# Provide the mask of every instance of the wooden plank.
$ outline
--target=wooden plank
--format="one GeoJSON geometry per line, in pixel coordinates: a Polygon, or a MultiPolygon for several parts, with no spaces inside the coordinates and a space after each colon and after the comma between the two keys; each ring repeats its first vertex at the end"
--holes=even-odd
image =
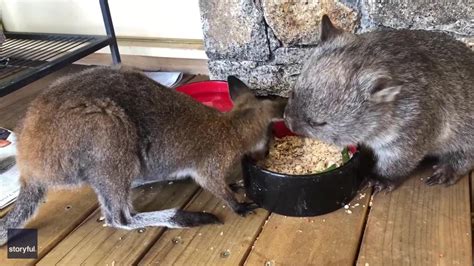
{"type": "MultiPolygon", "coordinates": [[[[189,74],[200,74],[209,75],[209,71],[207,65],[208,60],[202,59],[193,59],[171,58],[131,55],[121,55],[122,63],[123,65],[132,66],[142,69],[149,70],[176,71],[182,71],[189,74]]],[[[92,65],[109,65],[112,63],[110,54],[94,53],[76,62],[77,64],[92,65]]]]}
{"type": "MultiPolygon", "coordinates": [[[[470,174],[470,181],[471,199],[471,235],[474,234],[474,172],[473,170],[470,174]]],[[[473,255],[474,253],[474,242],[473,244],[473,255]]]]}
{"type": "MultiPolygon", "coordinates": [[[[97,211],[72,233],[62,241],[48,254],[39,262],[39,265],[77,265],[81,264],[94,265],[116,264],[129,265],[133,264],[143,256],[143,255],[163,232],[164,228],[148,228],[143,232],[140,230],[129,231],[116,229],[107,227],[103,227],[103,222],[98,221],[100,215],[97,211]]],[[[196,192],[198,188],[195,184],[190,182],[177,182],[172,185],[164,184],[156,184],[145,187],[139,188],[134,192],[134,204],[137,210],[142,211],[151,211],[184,206],[196,192]]]]}
{"type": "Polygon", "coordinates": [[[205,81],[209,80],[209,76],[207,75],[196,75],[186,83],[191,83],[196,82],[205,81]]]}
{"type": "Polygon", "coordinates": [[[362,234],[368,209],[368,205],[370,197],[370,190],[366,190],[360,194],[351,202],[348,210],[341,209],[329,214],[313,217],[300,218],[288,217],[276,214],[271,215],[254,245],[244,265],[293,265],[296,263],[299,265],[353,265],[357,255],[357,251],[362,234]]]}
{"type": "Polygon", "coordinates": [[[377,195],[374,199],[357,264],[362,266],[368,265],[472,265],[472,248],[470,210],[469,179],[465,177],[455,185],[449,187],[439,186],[429,187],[421,181],[431,173],[424,171],[413,177],[392,193],[377,195]]]}
{"type": "Polygon", "coordinates": [[[202,39],[193,39],[171,38],[147,37],[122,36],[117,37],[117,42],[119,46],[135,46],[140,47],[163,48],[179,49],[194,50],[204,50],[204,43],[202,39]]]}
{"type": "MultiPolygon", "coordinates": [[[[51,249],[77,226],[97,208],[97,202],[95,194],[90,188],[82,188],[78,190],[67,190],[51,191],[47,196],[46,202],[39,207],[39,212],[25,227],[38,229],[38,240],[39,244],[38,248],[39,258],[43,257],[51,249]]],[[[7,259],[7,248],[4,246],[0,248],[0,265],[18,265],[33,264],[37,260],[11,260],[7,259]]]]}
{"type": "Polygon", "coordinates": [[[268,212],[262,209],[257,210],[255,214],[250,215],[244,218],[237,215],[221,201],[216,198],[208,192],[202,190],[199,195],[192,201],[186,209],[191,210],[204,210],[214,214],[224,221],[224,225],[216,225],[180,230],[167,230],[150,250],[140,263],[141,265],[148,264],[173,265],[238,265],[242,263],[251,247],[261,228],[268,216],[268,212]]]}
{"type": "Polygon", "coordinates": [[[0,210],[0,218],[6,215],[11,208],[12,205],[7,206],[9,207],[5,207],[5,208],[0,210]]]}

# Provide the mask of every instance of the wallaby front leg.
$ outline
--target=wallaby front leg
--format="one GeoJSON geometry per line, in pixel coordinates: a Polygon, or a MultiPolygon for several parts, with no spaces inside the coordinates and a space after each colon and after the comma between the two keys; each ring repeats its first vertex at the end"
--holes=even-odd
{"type": "Polygon", "coordinates": [[[234,193],[230,189],[228,185],[227,185],[223,176],[216,178],[202,178],[200,175],[198,178],[194,178],[197,183],[203,188],[207,190],[217,197],[226,202],[229,207],[231,207],[234,212],[242,216],[245,216],[250,213],[258,207],[255,203],[249,202],[244,202],[240,203],[236,198],[234,193]]]}

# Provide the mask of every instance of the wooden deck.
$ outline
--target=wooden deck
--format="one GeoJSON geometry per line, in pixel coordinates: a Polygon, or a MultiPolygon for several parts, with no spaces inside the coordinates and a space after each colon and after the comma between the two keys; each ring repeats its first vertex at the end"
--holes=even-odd
{"type": "MultiPolygon", "coordinates": [[[[49,193],[46,202],[41,206],[37,215],[26,227],[39,229],[39,258],[35,260],[7,260],[5,247],[0,248],[0,265],[30,264],[49,265],[128,265],[132,264],[191,265],[360,265],[472,265],[471,188],[470,177],[465,177],[456,185],[449,187],[427,187],[422,181],[429,173],[424,172],[417,174],[397,190],[391,193],[375,195],[371,203],[371,191],[365,191],[358,195],[351,204],[350,213],[343,209],[327,215],[308,218],[292,218],[270,213],[262,209],[257,210],[256,214],[243,218],[236,215],[220,201],[189,181],[170,184],[161,184],[135,189],[134,202],[138,210],[148,211],[174,207],[182,207],[189,210],[212,212],[225,221],[224,225],[203,227],[183,230],[156,228],[148,228],[144,230],[126,231],[103,227],[99,219],[98,204],[94,193],[89,189],[53,191],[49,193]]],[[[0,126],[12,128],[23,115],[27,104],[48,84],[58,76],[77,70],[83,67],[71,66],[60,72],[49,76],[0,100],[0,126]]],[[[200,80],[207,77],[187,75],[184,82],[200,80]]],[[[0,216],[6,213],[2,210],[0,216]]]]}

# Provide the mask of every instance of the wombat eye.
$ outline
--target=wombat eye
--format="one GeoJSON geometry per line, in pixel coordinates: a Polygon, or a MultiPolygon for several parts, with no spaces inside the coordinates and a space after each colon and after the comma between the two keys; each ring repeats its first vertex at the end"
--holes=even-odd
{"type": "Polygon", "coordinates": [[[327,124],[327,122],[315,122],[311,123],[314,124],[311,126],[321,127],[327,124]]]}
{"type": "Polygon", "coordinates": [[[312,127],[321,127],[327,124],[327,122],[317,122],[307,119],[307,123],[312,127]]]}

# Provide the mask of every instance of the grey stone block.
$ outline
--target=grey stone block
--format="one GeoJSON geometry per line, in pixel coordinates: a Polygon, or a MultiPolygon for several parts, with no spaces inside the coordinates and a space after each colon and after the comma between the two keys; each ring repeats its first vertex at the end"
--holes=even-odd
{"type": "Polygon", "coordinates": [[[300,63],[304,62],[312,53],[313,49],[308,47],[304,48],[288,47],[283,47],[276,49],[274,52],[274,58],[273,62],[274,64],[285,65],[291,64],[300,63]]]}
{"type": "Polygon", "coordinates": [[[273,31],[270,27],[267,27],[267,35],[271,52],[272,52],[278,48],[281,47],[282,44],[281,43],[275,35],[273,31]]]}
{"type": "Polygon", "coordinates": [[[319,40],[319,26],[322,15],[326,14],[330,17],[334,24],[343,29],[353,32],[358,25],[358,11],[354,8],[355,4],[350,1],[317,1],[313,0],[305,1],[281,0],[277,1],[273,0],[261,0],[266,22],[271,27],[278,38],[285,46],[296,45],[310,45],[317,44],[319,40]]]}
{"type": "Polygon", "coordinates": [[[472,1],[455,1],[437,2],[415,1],[410,2],[406,1],[381,1],[363,0],[361,5],[362,9],[361,11],[365,17],[361,23],[361,32],[372,30],[379,27],[404,28],[415,29],[438,30],[445,31],[457,36],[474,36],[474,6],[472,1]]]}
{"type": "Polygon", "coordinates": [[[208,64],[211,79],[226,80],[228,75],[234,75],[238,77],[254,90],[256,90],[259,95],[276,94],[279,92],[276,88],[281,78],[280,68],[278,66],[266,65],[260,65],[256,62],[250,61],[241,61],[219,60],[210,60],[208,64]]]}
{"type": "Polygon", "coordinates": [[[204,35],[204,42],[207,56],[211,59],[233,59],[263,61],[269,59],[270,53],[264,20],[262,12],[256,8],[253,0],[228,0],[224,1],[218,0],[199,0],[200,6],[201,18],[204,35]]]}
{"type": "Polygon", "coordinates": [[[300,74],[304,62],[285,65],[274,65],[262,64],[252,61],[241,61],[219,60],[210,60],[208,64],[210,72],[210,79],[217,80],[226,80],[229,75],[233,75],[237,76],[260,95],[278,95],[287,97],[289,92],[294,86],[296,80],[300,74]]]}

